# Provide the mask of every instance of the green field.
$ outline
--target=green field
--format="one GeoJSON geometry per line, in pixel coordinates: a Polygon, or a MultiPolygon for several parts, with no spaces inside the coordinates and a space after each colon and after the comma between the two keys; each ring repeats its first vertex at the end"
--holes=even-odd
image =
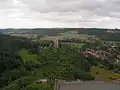
{"type": "Polygon", "coordinates": [[[91,74],[94,78],[95,77],[96,80],[111,81],[111,77],[113,79],[120,79],[120,74],[115,73],[112,71],[101,68],[96,67],[92,67],[91,72],[91,74]]]}
{"type": "Polygon", "coordinates": [[[33,62],[35,63],[38,64],[40,63],[37,59],[36,60],[37,56],[36,54],[29,55],[28,52],[28,50],[26,49],[21,49],[19,52],[19,53],[22,58],[24,62],[30,62],[28,61],[33,62]]]}
{"type": "Polygon", "coordinates": [[[80,43],[68,42],[61,42],[61,44],[66,44],[72,47],[72,48],[76,48],[76,47],[80,48],[84,45],[86,45],[84,43],[80,43]]]}

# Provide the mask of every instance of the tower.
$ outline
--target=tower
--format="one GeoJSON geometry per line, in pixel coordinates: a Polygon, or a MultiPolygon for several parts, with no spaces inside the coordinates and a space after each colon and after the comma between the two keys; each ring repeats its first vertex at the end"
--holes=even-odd
{"type": "Polygon", "coordinates": [[[55,39],[54,42],[54,47],[58,48],[59,47],[59,43],[58,39],[55,39]]]}

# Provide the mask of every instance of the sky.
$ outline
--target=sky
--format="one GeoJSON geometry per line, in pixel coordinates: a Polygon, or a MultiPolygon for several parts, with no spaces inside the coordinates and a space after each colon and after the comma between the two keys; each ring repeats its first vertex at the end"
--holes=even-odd
{"type": "Polygon", "coordinates": [[[120,0],[0,0],[0,28],[52,28],[56,27],[67,28],[67,27],[70,28],[90,27],[95,28],[120,28],[120,0]]]}

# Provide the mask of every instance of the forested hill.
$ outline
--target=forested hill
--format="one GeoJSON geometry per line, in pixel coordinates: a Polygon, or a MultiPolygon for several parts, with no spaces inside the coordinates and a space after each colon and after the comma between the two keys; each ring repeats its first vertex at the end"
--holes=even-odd
{"type": "Polygon", "coordinates": [[[119,41],[120,39],[119,40],[120,34],[120,29],[111,29],[97,28],[35,28],[33,29],[0,29],[0,32],[6,34],[35,34],[39,36],[58,36],[62,33],[67,33],[65,32],[73,31],[73,32],[77,30],[79,35],[82,34],[89,35],[93,35],[98,37],[103,40],[110,41],[119,41]]]}
{"type": "Polygon", "coordinates": [[[49,36],[53,35],[52,36],[59,34],[57,33],[63,33],[69,31],[73,31],[77,30],[81,33],[92,35],[98,35],[105,34],[109,32],[109,33],[113,32],[116,33],[120,33],[120,29],[111,29],[97,28],[36,28],[30,29],[24,28],[26,29],[22,28],[24,29],[15,29],[9,28],[11,29],[0,29],[0,32],[5,34],[14,33],[16,34],[21,33],[28,33],[26,34],[30,33],[28,34],[32,33],[40,35],[51,35],[49,36]]]}
{"type": "Polygon", "coordinates": [[[17,68],[23,64],[21,63],[23,63],[21,58],[19,54],[18,55],[18,50],[23,47],[26,47],[27,43],[28,45],[28,40],[24,39],[25,38],[12,37],[8,35],[4,35],[0,34],[0,65],[1,63],[0,68],[0,75],[5,71],[8,69],[12,69],[17,68]]]}
{"type": "MultiPolygon", "coordinates": [[[[65,46],[58,48],[50,47],[40,48],[40,44],[38,42],[36,43],[31,42],[31,41],[24,38],[13,37],[5,35],[0,34],[0,88],[3,88],[3,90],[31,90],[30,88],[29,86],[33,86],[31,85],[35,84],[33,87],[38,88],[37,86],[38,86],[37,84],[33,83],[37,80],[43,78],[50,79],[50,81],[56,79],[75,79],[79,78],[84,80],[88,80],[95,79],[88,73],[89,71],[91,66],[87,63],[89,62],[84,61],[84,57],[80,56],[79,53],[78,53],[69,47],[65,46]]],[[[46,88],[47,86],[47,90],[51,90],[53,87],[53,83],[49,83],[48,85],[45,85],[46,88]]],[[[46,90],[42,88],[44,87],[44,86],[43,86],[40,87],[39,85],[40,90],[46,90]]],[[[34,90],[36,90],[37,89],[31,89],[34,90]]]]}

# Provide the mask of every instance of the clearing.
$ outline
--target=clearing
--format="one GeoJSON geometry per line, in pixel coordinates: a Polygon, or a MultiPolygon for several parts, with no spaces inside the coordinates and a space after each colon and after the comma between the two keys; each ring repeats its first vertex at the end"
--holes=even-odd
{"type": "Polygon", "coordinates": [[[21,56],[23,61],[25,62],[23,63],[28,62],[33,62],[37,64],[41,63],[36,59],[37,57],[37,55],[35,54],[29,55],[28,50],[26,49],[21,49],[19,52],[20,56],[21,56]]]}

